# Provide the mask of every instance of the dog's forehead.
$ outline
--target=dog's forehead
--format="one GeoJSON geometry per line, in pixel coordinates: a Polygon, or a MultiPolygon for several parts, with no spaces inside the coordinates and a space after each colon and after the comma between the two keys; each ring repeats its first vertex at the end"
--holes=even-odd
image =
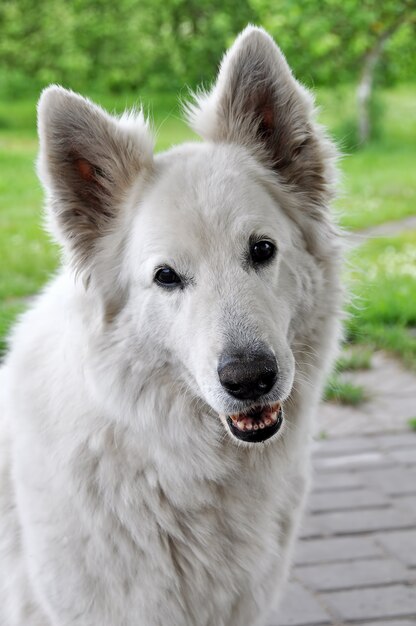
{"type": "Polygon", "coordinates": [[[267,191],[263,181],[264,175],[262,169],[246,151],[236,146],[209,144],[186,144],[160,156],[156,163],[156,176],[145,201],[152,213],[153,219],[160,217],[163,221],[168,213],[170,223],[174,220],[185,223],[192,227],[193,222],[197,222],[200,229],[202,219],[207,229],[224,228],[244,228],[245,223],[267,221],[276,210],[276,203],[267,191]]]}

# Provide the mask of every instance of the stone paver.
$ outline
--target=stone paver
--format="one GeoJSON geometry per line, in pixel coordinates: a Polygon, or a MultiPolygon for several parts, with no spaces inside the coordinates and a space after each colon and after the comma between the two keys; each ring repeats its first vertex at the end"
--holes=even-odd
{"type": "MultiPolygon", "coordinates": [[[[295,565],[318,564],[323,564],[333,562],[343,563],[357,559],[383,557],[385,553],[384,549],[372,536],[342,537],[332,537],[328,539],[316,539],[312,541],[301,541],[297,543],[294,560],[295,565]]],[[[401,537],[401,532],[397,534],[401,537]]]]}
{"type": "Polygon", "coordinates": [[[328,456],[333,456],[353,454],[360,452],[366,452],[378,450],[383,442],[382,437],[380,442],[373,437],[352,436],[350,437],[344,436],[340,438],[325,439],[325,444],[323,447],[320,440],[314,442],[312,451],[314,458],[320,458],[328,456]]]}
{"type": "Polygon", "coordinates": [[[399,507],[405,511],[409,511],[413,514],[416,514],[416,496],[414,494],[406,496],[402,496],[395,498],[395,502],[396,502],[398,507],[399,507]]]}
{"type": "Polygon", "coordinates": [[[416,529],[410,529],[412,530],[386,533],[375,536],[376,545],[377,544],[384,548],[386,552],[396,557],[409,566],[416,568],[416,529]]]}
{"type": "Polygon", "coordinates": [[[416,618],[416,588],[413,586],[401,585],[391,585],[391,586],[368,588],[359,588],[352,590],[328,593],[323,593],[322,597],[333,611],[341,620],[348,621],[358,621],[363,623],[365,619],[371,619],[391,617],[407,617],[416,618]]]}
{"type": "Polygon", "coordinates": [[[381,508],[389,506],[389,500],[387,496],[381,492],[373,489],[363,488],[359,489],[351,489],[347,491],[338,491],[313,493],[309,499],[308,510],[313,513],[329,512],[339,510],[346,510],[368,508],[381,508]]]}
{"type": "Polygon", "coordinates": [[[308,538],[335,535],[344,535],[359,534],[385,530],[394,530],[401,529],[416,528],[416,513],[405,511],[394,507],[386,509],[382,509],[375,511],[371,509],[365,509],[335,513],[331,512],[317,516],[313,515],[306,516],[302,525],[302,537],[308,538]]]}
{"type": "Polygon", "coordinates": [[[361,488],[362,483],[359,476],[351,473],[334,471],[334,472],[326,474],[315,474],[313,482],[313,487],[314,491],[335,491],[361,488]]]}
{"type": "Polygon", "coordinates": [[[380,559],[358,559],[347,563],[335,563],[304,566],[296,568],[296,576],[303,584],[316,591],[327,591],[354,588],[365,586],[383,585],[397,583],[407,583],[409,573],[406,567],[397,560],[390,558],[382,558],[380,559]]]}
{"type": "Polygon", "coordinates": [[[354,478],[357,484],[365,484],[377,489],[382,492],[390,496],[395,497],[403,495],[416,495],[416,469],[408,468],[405,470],[398,466],[385,470],[371,471],[361,471],[359,475],[355,475],[354,478]]]}
{"type": "Polygon", "coordinates": [[[410,621],[406,619],[404,620],[396,621],[398,620],[381,621],[373,622],[373,621],[365,623],[365,626],[415,626],[415,622],[414,620],[410,621]]]}
{"type": "Polygon", "coordinates": [[[389,458],[396,460],[399,463],[406,466],[411,465],[416,466],[416,444],[414,447],[394,449],[389,451],[388,454],[389,458]]]}
{"type": "Polygon", "coordinates": [[[414,447],[415,443],[413,437],[409,437],[407,430],[405,433],[392,434],[384,435],[378,435],[371,437],[371,441],[373,445],[378,447],[382,449],[393,450],[397,448],[403,449],[409,447],[414,447]]]}
{"type": "Polygon", "coordinates": [[[315,460],[315,469],[321,472],[331,472],[345,468],[364,469],[370,468],[389,467],[394,465],[394,459],[380,451],[374,450],[376,451],[361,452],[353,454],[338,456],[326,456],[315,460]]]}
{"type": "Polygon", "coordinates": [[[312,593],[305,589],[298,582],[291,582],[288,586],[285,592],[284,598],[280,607],[276,613],[272,613],[266,626],[313,626],[333,623],[331,615],[329,614],[312,593]]]}

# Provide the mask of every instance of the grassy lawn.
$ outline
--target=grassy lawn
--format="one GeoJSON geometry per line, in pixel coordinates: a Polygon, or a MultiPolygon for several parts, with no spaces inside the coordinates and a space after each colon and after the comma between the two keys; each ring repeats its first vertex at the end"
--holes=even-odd
{"type": "Polygon", "coordinates": [[[351,343],[368,344],[391,351],[401,357],[407,365],[416,369],[416,230],[407,232],[399,236],[372,240],[355,250],[350,259],[350,265],[347,271],[353,297],[349,309],[350,316],[347,325],[347,337],[351,343]]]}
{"type": "Polygon", "coordinates": [[[393,90],[382,93],[378,106],[381,110],[381,119],[377,122],[379,137],[363,150],[357,151],[350,147],[354,144],[353,130],[354,94],[350,89],[333,91],[325,90],[319,91],[317,99],[322,111],[321,120],[331,131],[337,140],[343,155],[341,162],[342,175],[342,195],[336,204],[342,225],[349,230],[355,230],[416,214],[416,182],[414,173],[416,168],[416,87],[402,86],[393,90]]]}
{"type": "MultiPolygon", "coordinates": [[[[402,87],[382,95],[384,110],[382,135],[369,146],[361,151],[346,150],[352,144],[351,121],[354,104],[352,92],[323,90],[318,92],[318,103],[322,109],[321,118],[337,139],[344,156],[341,162],[344,194],[337,204],[341,224],[348,229],[358,229],[416,213],[416,111],[415,107],[416,87],[402,87]]],[[[4,348],[4,336],[16,314],[25,307],[25,299],[38,291],[58,263],[59,253],[42,230],[42,193],[34,171],[37,147],[35,124],[37,96],[20,102],[0,102],[0,245],[1,253],[0,276],[0,353],[4,348]]],[[[416,236],[410,232],[406,237],[366,244],[352,259],[353,290],[357,295],[348,328],[350,340],[386,347],[402,354],[408,363],[416,364],[416,315],[414,297],[416,277],[403,273],[403,267],[415,262],[416,236]]],[[[157,135],[157,149],[162,150],[193,136],[181,119],[176,95],[142,96],[142,103],[151,116],[157,135]]],[[[99,96],[92,94],[93,98],[111,111],[118,111],[137,103],[134,97],[99,96]]],[[[186,91],[179,96],[186,97],[186,91]]]]}

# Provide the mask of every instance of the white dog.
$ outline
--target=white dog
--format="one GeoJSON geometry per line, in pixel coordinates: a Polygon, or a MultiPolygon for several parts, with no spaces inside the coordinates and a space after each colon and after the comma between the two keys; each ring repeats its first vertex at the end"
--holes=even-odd
{"type": "Polygon", "coordinates": [[[339,284],[340,244],[327,207],[332,196],[334,149],[314,120],[312,97],[295,81],[280,50],[263,30],[249,26],[224,58],[216,85],[209,94],[198,95],[188,110],[189,123],[206,141],[186,144],[154,157],[151,134],[141,114],[112,117],[86,99],[56,86],[46,89],[39,102],[40,176],[46,191],[49,225],[63,247],[63,268],[20,321],[11,338],[11,349],[1,374],[0,527],[0,626],[251,626],[263,623],[283,583],[309,477],[308,450],[313,416],[339,334],[341,291],[339,284]]]}

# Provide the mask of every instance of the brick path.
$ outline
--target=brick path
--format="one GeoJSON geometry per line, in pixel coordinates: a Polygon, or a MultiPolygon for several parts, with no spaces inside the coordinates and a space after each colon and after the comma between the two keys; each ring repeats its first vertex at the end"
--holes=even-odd
{"type": "Polygon", "coordinates": [[[310,496],[308,510],[302,525],[301,538],[298,543],[292,576],[279,610],[270,617],[269,626],[343,626],[352,624],[370,626],[416,626],[416,433],[410,430],[397,409],[396,400],[405,396],[406,407],[416,416],[416,376],[402,371],[399,365],[382,355],[378,355],[373,370],[355,376],[377,380],[377,389],[388,390],[379,409],[384,413],[377,419],[373,404],[380,403],[380,397],[373,397],[365,406],[355,410],[325,405],[322,410],[320,428],[324,425],[327,439],[316,441],[314,452],[314,488],[310,496]],[[351,411],[355,414],[347,421],[351,411]]]}

